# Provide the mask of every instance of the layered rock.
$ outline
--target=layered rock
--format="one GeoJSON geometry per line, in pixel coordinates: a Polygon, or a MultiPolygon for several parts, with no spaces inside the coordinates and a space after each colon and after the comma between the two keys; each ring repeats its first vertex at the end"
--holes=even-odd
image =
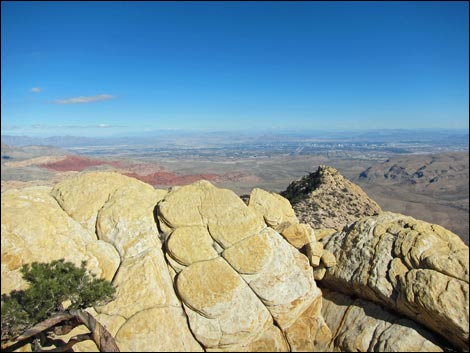
{"type": "Polygon", "coordinates": [[[438,341],[434,335],[413,321],[396,315],[369,301],[361,299],[354,299],[341,293],[323,289],[323,297],[322,314],[333,335],[331,340],[318,348],[325,351],[364,352],[443,352],[442,348],[438,345],[438,341]]]}
{"type": "Polygon", "coordinates": [[[305,250],[311,266],[314,267],[314,280],[322,280],[327,267],[335,266],[336,261],[333,255],[328,251],[323,249],[323,244],[318,242],[314,231],[309,224],[299,223],[294,211],[288,200],[278,194],[267,192],[261,189],[255,188],[247,199],[247,203],[250,208],[263,217],[267,225],[276,230],[293,246],[299,250],[305,248],[305,250]]]}
{"type": "Polygon", "coordinates": [[[469,257],[468,248],[458,236],[437,225],[426,223],[407,216],[387,212],[374,217],[368,217],[322,240],[324,247],[335,255],[338,264],[326,271],[322,284],[347,294],[352,294],[376,302],[408,316],[440,334],[456,346],[464,349],[468,347],[469,277],[468,273],[469,257]]]}
{"type": "Polygon", "coordinates": [[[300,222],[308,224],[315,229],[332,228],[338,230],[362,217],[374,215],[381,212],[380,206],[374,201],[368,197],[360,187],[346,179],[334,168],[327,166],[319,166],[318,170],[290,184],[285,191],[281,192],[281,195],[287,198],[291,203],[300,222]]]}
{"type": "Polygon", "coordinates": [[[202,261],[194,263],[180,273],[177,278],[176,284],[178,292],[185,306],[185,310],[188,317],[191,329],[197,339],[207,348],[220,348],[225,349],[248,345],[265,330],[268,326],[272,326],[272,319],[266,307],[261,303],[253,292],[242,279],[230,266],[226,261],[220,258],[207,261],[202,261]]]}
{"type": "Polygon", "coordinates": [[[250,196],[250,206],[246,206],[240,198],[231,191],[217,188],[208,182],[202,181],[190,185],[174,189],[158,204],[157,211],[160,228],[166,232],[167,259],[178,274],[175,278],[176,289],[183,302],[190,326],[196,338],[209,350],[249,350],[253,349],[284,350],[288,348],[302,350],[313,346],[313,340],[303,341],[298,337],[329,336],[329,331],[320,315],[321,293],[315,283],[307,258],[275,231],[299,223],[287,200],[279,196],[258,189],[250,196]],[[310,310],[311,320],[299,319],[315,301],[317,310],[310,310]],[[188,245],[194,250],[189,252],[188,245]]]}
{"type": "MultiPolygon", "coordinates": [[[[116,288],[116,298],[105,306],[97,307],[94,315],[109,328],[121,350],[138,351],[170,350],[185,351],[211,350],[278,351],[314,349],[316,343],[328,340],[330,333],[321,316],[321,292],[316,286],[307,258],[296,249],[315,238],[310,228],[298,223],[288,201],[279,196],[259,190],[254,192],[272,198],[262,211],[254,206],[248,208],[232,191],[216,188],[208,182],[199,182],[167,192],[153,188],[136,180],[113,173],[97,172],[79,175],[56,185],[49,195],[49,189],[42,189],[40,194],[35,191],[8,191],[2,201],[7,201],[2,207],[2,234],[9,234],[2,242],[2,278],[13,277],[20,264],[18,258],[31,259],[28,244],[42,244],[40,262],[58,258],[74,259],[77,264],[84,259],[99,266],[91,269],[100,276],[112,280],[116,288]],[[61,228],[64,238],[47,238],[45,233],[58,232],[47,227],[49,221],[61,228]],[[44,225],[44,234],[36,239],[33,234],[44,225]],[[68,246],[65,252],[58,251],[55,242],[68,246]],[[111,259],[103,255],[99,262],[96,258],[101,252],[113,254],[111,259]],[[278,230],[285,230],[285,238],[274,229],[281,225],[278,230]],[[83,248],[87,254],[82,256],[75,248],[83,248]],[[25,221],[32,214],[37,223],[25,221]],[[51,258],[43,256],[48,253],[53,254],[51,258]],[[163,252],[160,238],[164,240],[163,252]],[[23,235],[23,242],[16,238],[23,235]],[[17,212],[23,206],[25,212],[17,212]],[[25,245],[17,250],[18,244],[25,245]]],[[[96,349],[91,342],[77,344],[75,348],[84,351],[96,349]]],[[[5,288],[19,288],[18,279],[5,288]]]]}

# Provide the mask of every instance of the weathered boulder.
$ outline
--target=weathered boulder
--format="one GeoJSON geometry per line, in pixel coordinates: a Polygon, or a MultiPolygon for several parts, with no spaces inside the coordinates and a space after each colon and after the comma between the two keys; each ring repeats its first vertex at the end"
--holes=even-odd
{"type": "Polygon", "coordinates": [[[327,268],[328,268],[336,266],[336,257],[332,253],[327,250],[324,250],[320,259],[322,264],[327,268]]]}
{"type": "MultiPolygon", "coordinates": [[[[117,289],[114,300],[103,306],[88,309],[115,337],[121,351],[320,351],[328,350],[415,351],[440,351],[440,341],[417,323],[422,323],[441,335],[458,348],[465,349],[468,343],[468,248],[454,235],[441,227],[391,213],[366,218],[338,231],[312,228],[298,221],[289,202],[281,196],[258,189],[253,190],[248,206],[232,192],[203,181],[165,191],[157,190],[139,181],[113,173],[94,172],[75,176],[56,185],[52,190],[39,187],[8,191],[2,194],[2,294],[24,287],[18,270],[25,262],[48,261],[63,258],[78,264],[85,259],[89,269],[100,277],[112,280],[117,289]],[[365,299],[353,299],[328,291],[325,300],[314,279],[327,286],[365,299]],[[410,317],[414,321],[397,317],[371,301],[410,317]]],[[[92,342],[81,342],[73,348],[78,351],[92,351],[97,349],[92,342]]],[[[83,332],[78,328],[67,335],[83,332]]]]}
{"type": "Polygon", "coordinates": [[[207,192],[201,209],[209,231],[214,240],[224,248],[226,248],[244,239],[257,233],[266,227],[262,219],[255,212],[245,205],[243,201],[231,190],[212,187],[207,192]]]}
{"type": "Polygon", "coordinates": [[[317,346],[322,350],[330,351],[369,352],[442,352],[443,350],[437,343],[436,337],[430,332],[424,329],[418,324],[411,320],[403,318],[383,309],[378,305],[362,299],[354,299],[341,293],[323,289],[323,297],[322,314],[328,326],[334,334],[329,342],[324,342],[324,346],[317,346]]]}
{"type": "Polygon", "coordinates": [[[299,223],[294,211],[289,201],[285,198],[278,194],[268,192],[258,188],[252,190],[250,196],[248,206],[263,217],[267,225],[278,231],[282,228],[283,224],[295,224],[299,223]]]}
{"type": "Polygon", "coordinates": [[[189,266],[178,275],[176,283],[177,289],[185,306],[185,310],[188,316],[190,327],[195,336],[207,348],[227,347],[250,344],[264,329],[267,323],[272,323],[271,317],[266,309],[238,274],[220,257],[212,260],[196,262],[189,266]]]}
{"type": "Polygon", "coordinates": [[[320,242],[314,239],[307,244],[305,248],[307,257],[310,263],[313,268],[314,280],[321,280],[326,272],[326,268],[336,266],[336,259],[334,255],[329,251],[324,249],[323,243],[320,242]]]}
{"type": "Polygon", "coordinates": [[[111,194],[106,202],[99,210],[97,214],[96,225],[96,231],[99,238],[113,245],[117,250],[122,258],[132,257],[152,247],[160,247],[161,245],[153,213],[155,205],[160,201],[167,192],[162,190],[157,190],[147,184],[136,182],[128,183],[128,180],[123,180],[126,184],[119,187],[111,194]]]}
{"type": "Polygon", "coordinates": [[[307,256],[309,260],[311,265],[314,267],[316,267],[320,265],[320,261],[322,256],[324,252],[324,248],[322,243],[317,241],[313,241],[313,242],[308,243],[306,249],[307,256]]]}
{"type": "Polygon", "coordinates": [[[318,296],[302,314],[286,331],[286,336],[292,351],[308,351],[313,352],[320,351],[326,344],[332,340],[332,333],[325,321],[321,312],[322,306],[323,306],[322,297],[318,296]]]}
{"type": "Polygon", "coordinates": [[[313,229],[309,225],[305,224],[289,224],[289,225],[281,229],[280,228],[280,232],[289,243],[298,249],[301,249],[305,245],[316,239],[314,236],[313,229]]]}
{"type": "Polygon", "coordinates": [[[334,254],[337,260],[337,266],[328,268],[322,281],[323,285],[348,294],[352,294],[381,304],[408,316],[443,336],[458,348],[468,348],[469,277],[468,273],[469,255],[468,248],[458,236],[439,226],[420,221],[403,215],[386,212],[377,216],[364,218],[351,226],[322,240],[325,248],[334,254]]]}
{"type": "Polygon", "coordinates": [[[317,288],[307,259],[294,248],[287,243],[280,235],[271,228],[267,228],[259,234],[238,243],[226,250],[222,255],[232,267],[236,269],[250,287],[267,307],[274,319],[282,329],[286,329],[293,324],[298,317],[305,311],[314,299],[321,296],[321,292],[317,288]]]}
{"type": "Polygon", "coordinates": [[[112,283],[116,286],[116,299],[104,306],[95,308],[100,313],[111,315],[117,315],[129,319],[138,312],[155,307],[162,307],[166,306],[181,307],[180,303],[173,290],[172,283],[162,251],[158,247],[154,247],[133,257],[124,259],[112,283]]]}
{"type": "Polygon", "coordinates": [[[122,352],[161,352],[165,351],[178,352],[202,352],[203,350],[194,338],[187,327],[187,319],[180,307],[167,306],[161,307],[158,306],[138,312],[124,323],[116,333],[116,342],[122,352]]]}
{"type": "Polygon", "coordinates": [[[181,265],[188,266],[195,262],[214,259],[220,256],[214,247],[215,242],[210,235],[206,227],[196,226],[190,226],[188,227],[181,227],[172,232],[171,235],[167,241],[167,253],[170,257],[181,265]]]}
{"type": "Polygon", "coordinates": [[[247,237],[257,233],[266,226],[263,221],[258,215],[245,205],[239,197],[230,190],[220,189],[215,188],[212,184],[206,181],[199,181],[189,185],[174,189],[162,201],[158,203],[158,216],[160,229],[169,234],[175,229],[181,227],[198,226],[207,227],[213,239],[221,246],[225,248],[247,237]]]}
{"type": "MultiPolygon", "coordinates": [[[[308,259],[272,228],[282,229],[298,223],[287,200],[259,189],[252,194],[249,207],[231,191],[217,188],[205,180],[171,190],[157,205],[157,214],[160,229],[165,231],[167,259],[177,274],[174,278],[176,288],[184,306],[192,332],[207,350],[237,350],[246,351],[260,349],[272,351],[289,349],[302,350],[312,346],[312,342],[298,338],[309,332],[309,337],[321,336],[329,332],[321,317],[320,310],[314,310],[311,319],[301,318],[315,302],[321,308],[321,292],[316,286],[308,259]],[[275,203],[271,210],[265,198],[275,203]],[[286,208],[278,209],[279,203],[286,208]],[[263,201],[257,202],[261,194],[263,201]]],[[[305,226],[306,234],[311,235],[310,229],[305,226]]],[[[301,242],[311,239],[305,235],[301,242]]]]}

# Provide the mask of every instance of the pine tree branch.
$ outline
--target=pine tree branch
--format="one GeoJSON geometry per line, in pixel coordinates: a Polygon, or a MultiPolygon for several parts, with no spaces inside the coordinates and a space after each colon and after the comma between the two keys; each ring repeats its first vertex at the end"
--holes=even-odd
{"type": "Polygon", "coordinates": [[[114,339],[107,329],[96,320],[92,315],[85,311],[78,309],[57,313],[53,316],[37,324],[20,335],[1,344],[1,351],[13,351],[26,344],[31,342],[36,338],[49,331],[60,332],[58,333],[70,332],[72,328],[82,324],[90,330],[90,333],[81,335],[74,336],[62,347],[58,347],[52,350],[46,350],[53,352],[60,352],[69,349],[75,344],[84,340],[93,340],[101,352],[118,352],[120,351],[114,339]],[[71,318],[77,321],[70,323],[71,318]],[[69,348],[62,350],[64,347],[69,348]]]}

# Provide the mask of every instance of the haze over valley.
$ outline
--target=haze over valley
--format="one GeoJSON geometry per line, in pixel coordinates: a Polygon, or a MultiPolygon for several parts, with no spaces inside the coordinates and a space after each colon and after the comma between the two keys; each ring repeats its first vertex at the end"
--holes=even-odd
{"type": "Polygon", "coordinates": [[[165,132],[156,136],[99,139],[74,137],[30,138],[15,136],[2,136],[2,189],[35,184],[53,184],[77,172],[95,170],[112,170],[141,180],[158,188],[166,188],[176,185],[185,185],[200,179],[206,179],[221,187],[229,188],[240,195],[247,194],[256,187],[276,192],[284,191],[290,183],[316,170],[319,165],[329,165],[337,168],[340,173],[358,185],[385,210],[399,212],[442,225],[458,234],[468,245],[469,223],[469,193],[468,132],[463,130],[380,130],[374,131],[333,132],[245,132],[241,133],[229,132],[199,133],[195,132],[165,132]]]}

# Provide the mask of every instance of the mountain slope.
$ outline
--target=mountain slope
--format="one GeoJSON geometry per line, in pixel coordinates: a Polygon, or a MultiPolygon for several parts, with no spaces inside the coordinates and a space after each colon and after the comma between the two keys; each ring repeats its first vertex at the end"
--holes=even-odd
{"type": "Polygon", "coordinates": [[[377,214],[381,212],[381,208],[376,202],[369,198],[361,188],[343,177],[336,169],[328,166],[319,166],[317,171],[305,176],[299,180],[293,182],[280,194],[287,198],[292,204],[297,216],[301,222],[309,224],[313,229],[327,228],[341,229],[346,225],[364,216],[369,216],[377,214]]]}
{"type": "Polygon", "coordinates": [[[391,158],[382,163],[375,164],[360,173],[359,177],[351,179],[362,187],[375,200],[380,204],[383,210],[403,213],[426,221],[440,224],[459,235],[467,245],[469,241],[469,157],[468,152],[457,152],[428,155],[410,155],[391,158]]]}

